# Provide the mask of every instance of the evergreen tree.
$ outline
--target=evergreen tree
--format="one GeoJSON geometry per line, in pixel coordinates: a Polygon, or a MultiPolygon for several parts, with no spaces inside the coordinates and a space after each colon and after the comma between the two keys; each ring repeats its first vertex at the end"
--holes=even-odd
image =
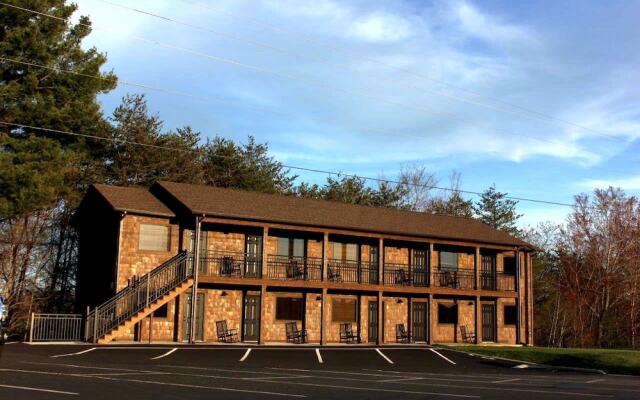
{"type": "Polygon", "coordinates": [[[518,202],[507,198],[507,193],[498,192],[494,185],[484,191],[479,201],[473,206],[473,210],[479,220],[490,226],[513,235],[519,235],[520,231],[516,226],[516,222],[522,215],[517,213],[516,209],[518,202]]]}

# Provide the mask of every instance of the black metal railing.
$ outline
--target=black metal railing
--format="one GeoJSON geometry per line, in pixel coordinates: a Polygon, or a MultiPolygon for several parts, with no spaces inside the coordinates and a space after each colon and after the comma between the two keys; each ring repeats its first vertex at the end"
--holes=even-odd
{"type": "Polygon", "coordinates": [[[490,273],[486,273],[482,272],[480,276],[482,290],[507,291],[515,291],[515,275],[511,274],[506,274],[502,272],[490,273]]]}
{"type": "Polygon", "coordinates": [[[323,263],[322,258],[312,257],[294,257],[275,255],[267,255],[267,266],[266,276],[268,279],[283,280],[295,280],[318,281],[322,281],[322,271],[323,263]]]}
{"type": "Polygon", "coordinates": [[[418,268],[412,269],[408,264],[386,263],[384,265],[384,285],[405,286],[427,287],[429,284],[428,269],[418,268]]]}
{"type": "Polygon", "coordinates": [[[234,277],[253,278],[262,278],[262,258],[258,255],[240,252],[220,251],[209,251],[199,255],[199,275],[204,276],[234,277]]]}
{"type": "Polygon", "coordinates": [[[378,284],[378,267],[376,263],[366,262],[361,262],[349,260],[328,259],[326,280],[336,282],[370,284],[378,284]]]}
{"type": "Polygon", "coordinates": [[[84,320],[83,315],[79,314],[51,314],[31,313],[29,341],[33,342],[38,341],[83,341],[82,335],[84,320]]]}
{"type": "Polygon", "coordinates": [[[475,271],[471,269],[459,269],[457,270],[448,271],[438,270],[434,272],[434,286],[446,288],[461,289],[475,289],[475,271]]]}
{"type": "Polygon", "coordinates": [[[181,252],[146,274],[134,280],[132,284],[118,292],[114,297],[92,310],[87,316],[85,331],[85,339],[96,341],[136,314],[192,276],[193,265],[193,259],[191,254],[187,252],[181,252]]]}

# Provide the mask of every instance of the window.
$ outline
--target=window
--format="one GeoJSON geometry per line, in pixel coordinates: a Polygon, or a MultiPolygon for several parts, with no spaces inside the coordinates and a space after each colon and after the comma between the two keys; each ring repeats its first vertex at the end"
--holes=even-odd
{"type": "Polygon", "coordinates": [[[332,302],[332,322],[356,322],[356,299],[350,299],[334,298],[332,302]]]}
{"type": "Polygon", "coordinates": [[[443,324],[457,324],[458,320],[458,309],[457,304],[453,304],[439,303],[438,306],[438,323],[443,324]]]}
{"type": "Polygon", "coordinates": [[[516,325],[517,323],[517,306],[513,305],[505,305],[503,310],[504,314],[504,324],[507,325],[516,325]]]}
{"type": "Polygon", "coordinates": [[[168,312],[168,304],[164,304],[164,305],[154,311],[153,316],[156,317],[163,318],[167,318],[168,312]]]}
{"type": "Polygon", "coordinates": [[[160,251],[170,251],[170,226],[166,225],[150,224],[140,224],[139,241],[138,248],[139,250],[160,251]]]}
{"type": "Polygon", "coordinates": [[[358,261],[358,245],[351,243],[344,243],[334,242],[334,251],[333,258],[337,260],[350,261],[358,261]]]}
{"type": "Polygon", "coordinates": [[[504,266],[503,266],[505,275],[506,274],[512,275],[516,275],[516,268],[517,270],[516,263],[516,258],[514,257],[505,257],[504,256],[503,261],[504,266]]]}
{"type": "Polygon", "coordinates": [[[295,321],[302,320],[303,310],[303,298],[281,297],[276,297],[276,320],[297,320],[295,321]]]}
{"type": "Polygon", "coordinates": [[[439,253],[440,261],[439,266],[440,264],[440,270],[447,271],[458,271],[458,253],[451,252],[445,251],[440,251],[439,253]]]}
{"type": "Polygon", "coordinates": [[[285,238],[279,237],[277,244],[277,255],[287,257],[304,257],[305,241],[304,239],[285,238]]]}

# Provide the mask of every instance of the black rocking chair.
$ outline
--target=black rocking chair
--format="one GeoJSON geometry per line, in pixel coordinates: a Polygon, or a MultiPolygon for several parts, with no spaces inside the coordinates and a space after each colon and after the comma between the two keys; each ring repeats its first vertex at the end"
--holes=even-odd
{"type": "Polygon", "coordinates": [[[238,334],[236,329],[227,329],[227,320],[222,320],[220,321],[216,321],[217,337],[219,342],[230,343],[239,342],[238,334]]]}
{"type": "Polygon", "coordinates": [[[308,342],[306,330],[298,330],[296,322],[289,322],[285,323],[286,331],[287,342],[299,344],[308,342]]]}
{"type": "Polygon", "coordinates": [[[411,341],[411,337],[410,333],[406,331],[404,324],[396,324],[396,339],[397,343],[410,343],[411,341]]]}
{"type": "Polygon", "coordinates": [[[343,323],[341,324],[340,325],[340,342],[343,343],[352,343],[358,339],[358,335],[354,333],[352,329],[352,325],[349,323],[343,323]]]}

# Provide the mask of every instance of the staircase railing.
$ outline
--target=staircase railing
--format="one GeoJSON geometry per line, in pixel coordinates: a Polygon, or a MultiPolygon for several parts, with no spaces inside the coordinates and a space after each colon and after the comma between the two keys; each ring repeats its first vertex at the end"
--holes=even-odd
{"type": "Polygon", "coordinates": [[[87,316],[85,331],[85,340],[90,341],[96,341],[145,308],[191,277],[193,273],[192,253],[182,252],[135,280],[131,285],[120,291],[113,297],[90,312],[87,316]]]}

